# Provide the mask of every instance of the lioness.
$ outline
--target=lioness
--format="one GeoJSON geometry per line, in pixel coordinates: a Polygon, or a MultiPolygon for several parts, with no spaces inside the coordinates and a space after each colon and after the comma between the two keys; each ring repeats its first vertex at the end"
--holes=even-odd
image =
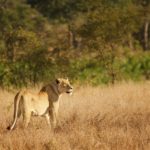
{"type": "Polygon", "coordinates": [[[14,118],[12,125],[7,128],[7,129],[11,130],[14,129],[16,123],[18,118],[22,115],[21,114],[23,115],[24,125],[24,127],[27,127],[30,121],[30,119],[31,115],[38,116],[45,116],[48,124],[49,126],[51,123],[51,127],[54,128],[56,124],[57,115],[59,106],[59,98],[62,93],[67,93],[71,94],[73,92],[73,88],[70,83],[68,79],[58,78],[60,79],[57,79],[53,82],[43,87],[38,94],[35,94],[31,92],[26,90],[18,92],[15,97],[14,100],[14,114],[13,118],[14,118]]]}

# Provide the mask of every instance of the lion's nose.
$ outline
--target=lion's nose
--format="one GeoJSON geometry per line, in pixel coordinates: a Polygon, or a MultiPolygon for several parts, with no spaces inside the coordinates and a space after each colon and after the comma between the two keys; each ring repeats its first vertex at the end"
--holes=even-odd
{"type": "Polygon", "coordinates": [[[73,87],[70,87],[71,90],[73,90],[73,87]]]}

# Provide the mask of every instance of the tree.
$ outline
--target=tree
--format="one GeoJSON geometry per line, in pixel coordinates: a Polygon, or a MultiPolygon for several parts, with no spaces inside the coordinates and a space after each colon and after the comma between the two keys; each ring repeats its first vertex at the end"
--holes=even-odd
{"type": "Polygon", "coordinates": [[[95,51],[99,52],[100,60],[103,60],[103,62],[108,72],[108,75],[112,76],[111,77],[111,82],[114,83],[116,75],[116,72],[113,67],[114,62],[118,54],[117,50],[119,45],[123,45],[126,41],[124,40],[127,39],[132,40],[128,38],[133,35],[132,34],[138,30],[137,19],[137,13],[138,15],[137,9],[130,1],[122,4],[123,3],[108,1],[101,1],[101,6],[97,7],[88,15],[86,23],[82,26],[79,32],[84,39],[85,43],[83,43],[95,51]]]}
{"type": "Polygon", "coordinates": [[[148,50],[149,48],[149,43],[148,45],[149,41],[148,37],[150,37],[148,35],[149,31],[147,30],[149,30],[150,16],[150,4],[149,0],[143,0],[145,1],[141,1],[142,8],[141,9],[141,13],[143,13],[143,17],[144,29],[144,36],[143,34],[144,38],[144,50],[148,50]]]}
{"type": "Polygon", "coordinates": [[[4,54],[0,56],[6,56],[6,60],[7,59],[11,61],[14,61],[15,57],[20,51],[24,51],[24,53],[28,53],[30,48],[30,50],[34,50],[35,47],[36,49],[37,44],[35,44],[35,41],[38,42],[41,40],[41,45],[43,41],[43,46],[44,44],[44,37],[46,32],[47,34],[47,30],[44,26],[49,23],[47,23],[45,18],[40,15],[36,10],[30,8],[25,2],[17,0],[18,1],[8,0],[1,0],[0,3],[0,29],[1,27],[0,35],[0,39],[2,47],[3,50],[0,51],[4,54]],[[38,39],[40,39],[40,40],[36,40],[38,39]]]}

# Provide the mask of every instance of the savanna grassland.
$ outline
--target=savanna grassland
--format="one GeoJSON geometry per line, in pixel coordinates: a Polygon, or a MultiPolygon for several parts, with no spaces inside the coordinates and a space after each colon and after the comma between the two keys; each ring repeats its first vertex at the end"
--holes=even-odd
{"type": "Polygon", "coordinates": [[[130,82],[128,83],[121,83],[114,86],[97,87],[93,87],[87,86],[79,88],[76,87],[72,96],[65,94],[61,98],[59,114],[59,119],[57,127],[54,132],[51,132],[46,123],[45,118],[35,117],[32,118],[28,129],[22,129],[22,123],[21,125],[22,118],[17,122],[17,127],[14,131],[10,132],[5,129],[11,123],[12,119],[13,106],[12,104],[15,93],[0,90],[0,150],[149,150],[150,148],[150,82],[140,83],[134,83],[130,82]]]}

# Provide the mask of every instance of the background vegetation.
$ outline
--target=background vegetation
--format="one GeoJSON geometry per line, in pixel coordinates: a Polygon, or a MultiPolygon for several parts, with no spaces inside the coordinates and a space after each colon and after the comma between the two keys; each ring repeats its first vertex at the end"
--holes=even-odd
{"type": "Polygon", "coordinates": [[[150,77],[150,41],[149,37],[150,31],[150,4],[149,0],[93,0],[95,1],[89,0],[43,0],[0,0],[0,87],[18,87],[32,85],[42,82],[50,81],[52,78],[60,76],[68,76],[75,82],[96,85],[103,83],[115,83],[116,81],[127,80],[148,80],[150,77]]]}

